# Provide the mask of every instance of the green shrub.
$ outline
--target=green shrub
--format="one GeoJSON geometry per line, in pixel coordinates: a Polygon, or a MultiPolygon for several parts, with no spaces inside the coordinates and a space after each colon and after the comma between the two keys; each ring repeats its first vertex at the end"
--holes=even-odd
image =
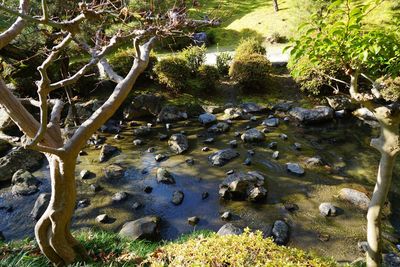
{"type": "Polygon", "coordinates": [[[224,76],[229,74],[229,69],[232,59],[232,57],[230,53],[226,52],[221,52],[223,53],[218,54],[216,58],[216,64],[219,74],[224,76]]]}
{"type": "Polygon", "coordinates": [[[207,93],[211,93],[215,92],[216,82],[219,78],[219,73],[217,68],[213,66],[207,65],[202,65],[199,67],[198,74],[199,81],[200,79],[202,92],[207,93]]]}
{"type": "Polygon", "coordinates": [[[238,46],[235,51],[235,58],[237,57],[241,57],[244,55],[256,54],[260,54],[262,55],[266,54],[266,50],[264,46],[263,47],[262,42],[261,40],[257,38],[251,37],[252,38],[243,39],[238,46]]]}
{"type": "Polygon", "coordinates": [[[174,56],[164,58],[157,63],[154,68],[154,71],[160,84],[164,85],[168,88],[175,92],[181,92],[185,90],[188,85],[188,81],[191,75],[191,71],[187,64],[186,60],[175,56],[174,56]]]}
{"type": "Polygon", "coordinates": [[[376,81],[381,84],[382,87],[380,91],[383,98],[387,101],[389,101],[398,102],[400,98],[400,77],[395,77],[397,78],[380,78],[380,79],[376,81]]]}
{"type": "Polygon", "coordinates": [[[332,62],[331,64],[316,64],[311,61],[307,56],[304,56],[295,62],[291,59],[289,60],[288,67],[291,72],[291,75],[298,84],[300,84],[300,89],[304,92],[308,94],[314,95],[325,94],[327,90],[332,91],[332,88],[328,88],[327,89],[328,85],[332,85],[332,80],[329,79],[328,76],[337,78],[344,77],[344,74],[340,67],[336,65],[332,62]]]}
{"type": "Polygon", "coordinates": [[[171,243],[157,249],[146,261],[151,266],[270,266],[281,267],[285,266],[300,267],[306,266],[319,267],[332,267],[337,266],[337,263],[330,259],[326,259],[314,256],[299,249],[285,247],[276,245],[270,238],[264,239],[261,232],[252,233],[247,229],[242,235],[229,235],[221,236],[214,233],[207,237],[201,236],[187,240],[182,243],[171,243]]]}
{"type": "Polygon", "coordinates": [[[179,53],[179,56],[186,61],[186,63],[190,70],[192,74],[196,74],[200,66],[205,62],[206,56],[206,49],[205,45],[201,45],[203,46],[190,46],[186,48],[179,53]]]}
{"type": "Polygon", "coordinates": [[[230,68],[229,73],[230,76],[233,80],[238,82],[242,87],[248,91],[255,91],[262,90],[265,88],[271,67],[271,63],[269,61],[265,56],[258,54],[253,53],[253,54],[244,55],[240,57],[235,57],[235,58],[230,68]]]}

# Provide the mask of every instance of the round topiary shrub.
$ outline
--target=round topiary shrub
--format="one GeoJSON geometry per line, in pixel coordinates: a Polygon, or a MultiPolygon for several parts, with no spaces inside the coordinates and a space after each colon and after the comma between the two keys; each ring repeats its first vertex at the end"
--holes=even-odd
{"type": "Polygon", "coordinates": [[[221,52],[223,53],[218,54],[216,58],[216,64],[219,74],[224,76],[229,74],[229,68],[233,59],[230,53],[226,52],[221,52]]]}
{"type": "Polygon", "coordinates": [[[246,91],[257,91],[265,89],[271,68],[271,64],[269,60],[264,56],[260,54],[252,54],[244,55],[240,57],[235,57],[235,58],[230,68],[229,73],[230,77],[235,81],[239,83],[246,91]]]}
{"type": "Polygon", "coordinates": [[[219,73],[217,68],[213,66],[207,65],[201,65],[198,70],[198,78],[201,82],[202,92],[207,93],[213,93],[215,90],[216,85],[216,81],[218,81],[219,77],[219,73]]]}
{"type": "Polygon", "coordinates": [[[173,56],[175,57],[168,57],[164,58],[157,63],[154,67],[154,71],[156,76],[159,83],[165,86],[175,92],[183,92],[188,85],[188,81],[191,75],[191,71],[187,64],[186,60],[179,57],[173,56]]]}
{"type": "Polygon", "coordinates": [[[207,50],[205,45],[201,45],[203,46],[190,46],[182,50],[179,54],[180,57],[185,60],[188,67],[189,67],[192,74],[196,74],[200,66],[205,62],[206,56],[206,50],[207,50]]]}
{"type": "Polygon", "coordinates": [[[243,39],[238,46],[235,51],[235,58],[245,56],[252,54],[259,54],[264,55],[266,54],[266,50],[262,43],[258,38],[253,37],[251,38],[243,39]]]}

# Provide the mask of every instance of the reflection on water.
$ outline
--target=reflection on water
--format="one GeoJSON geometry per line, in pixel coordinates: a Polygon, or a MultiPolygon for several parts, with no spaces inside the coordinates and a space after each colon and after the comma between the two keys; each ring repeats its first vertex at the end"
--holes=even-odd
{"type": "MultiPolygon", "coordinates": [[[[228,148],[228,142],[234,139],[234,131],[244,131],[247,125],[258,126],[264,117],[260,116],[258,122],[236,121],[228,133],[215,136],[208,134],[205,128],[195,121],[173,124],[174,128],[168,133],[162,125],[154,127],[152,135],[144,139],[145,145],[136,148],[132,143],[133,139],[132,128],[126,128],[122,133],[123,140],[115,140],[107,134],[107,143],[117,146],[123,152],[104,163],[98,163],[99,150],[89,147],[84,150],[89,154],[78,158],[77,177],[82,169],[87,169],[95,173],[97,177],[86,180],[77,180],[79,199],[89,198],[91,202],[89,207],[76,210],[73,227],[77,228],[97,225],[94,218],[103,212],[115,219],[114,223],[99,225],[103,229],[118,231],[126,221],[136,219],[149,214],[158,214],[163,220],[162,238],[170,239],[194,230],[187,222],[189,216],[197,216],[201,219],[196,229],[217,229],[224,224],[219,215],[226,210],[234,213],[233,222],[238,225],[263,230],[267,235],[275,219],[285,219],[292,227],[292,236],[290,245],[314,251],[322,255],[333,256],[338,260],[353,260],[361,255],[357,248],[357,241],[365,240],[366,215],[337,200],[336,195],[340,188],[347,186],[366,189],[371,191],[377,169],[378,153],[369,147],[370,137],[376,135],[376,131],[354,120],[342,121],[316,127],[303,127],[294,122],[284,123],[266,135],[266,142],[254,145],[239,143],[238,151],[241,156],[223,167],[211,167],[207,161],[208,155],[219,149],[228,148]],[[254,204],[242,202],[221,201],[218,197],[218,185],[225,177],[225,173],[231,169],[246,171],[257,170],[265,174],[268,193],[267,201],[263,204],[254,204]],[[174,155],[170,153],[167,142],[158,140],[158,133],[170,134],[185,131],[189,139],[190,149],[185,155],[174,155]],[[291,175],[286,172],[285,163],[290,162],[304,163],[307,157],[320,156],[330,165],[306,170],[306,175],[301,177],[291,175]],[[112,163],[118,163],[127,168],[125,176],[117,181],[110,182],[103,177],[102,168],[112,163]],[[331,201],[344,210],[343,214],[334,218],[323,218],[318,211],[319,203],[331,201]],[[173,175],[176,181],[174,185],[157,184],[154,171],[160,166],[167,168],[173,175]],[[185,195],[183,203],[177,207],[171,203],[172,193],[176,190],[182,190],[185,195]],[[120,203],[112,203],[111,196],[118,191],[126,191],[129,195],[128,199],[120,203]],[[270,141],[277,141],[281,157],[277,160],[272,159],[272,150],[267,147],[270,141]],[[212,149],[208,152],[202,152],[203,142],[207,137],[215,137],[215,143],[206,145],[212,149]],[[293,214],[285,210],[284,203],[295,203],[301,208],[293,214]],[[251,166],[242,165],[250,149],[255,151],[251,166]],[[169,155],[169,159],[162,162],[156,162],[153,157],[160,152],[169,155]],[[89,186],[95,183],[100,184],[104,189],[94,194],[89,186]],[[331,237],[326,243],[318,239],[318,234],[327,234],[331,237]],[[142,208],[135,210],[131,207],[136,201],[144,204],[142,208]],[[184,162],[190,156],[196,163],[190,167],[184,162]],[[146,186],[151,186],[154,190],[149,194],[143,193],[146,186]],[[303,147],[299,151],[294,148],[294,142],[300,143],[303,147]],[[279,139],[280,132],[288,135],[288,140],[279,139]],[[209,192],[209,198],[202,200],[202,192],[209,192]],[[155,153],[146,152],[149,147],[155,147],[155,153]]],[[[17,239],[33,235],[34,220],[29,217],[29,213],[38,194],[26,197],[13,197],[8,193],[9,187],[1,190],[0,204],[11,204],[14,209],[13,213],[0,210],[0,229],[8,239],[17,239]]],[[[395,185],[391,197],[393,215],[385,223],[400,229],[398,219],[400,204],[398,195],[399,178],[395,175],[395,185]]],[[[46,166],[34,174],[43,181],[41,192],[49,192],[48,171],[46,166]]]]}

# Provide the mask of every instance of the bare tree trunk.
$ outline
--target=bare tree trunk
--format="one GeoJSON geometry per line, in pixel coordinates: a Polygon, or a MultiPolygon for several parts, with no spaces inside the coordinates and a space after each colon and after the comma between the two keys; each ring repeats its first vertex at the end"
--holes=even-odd
{"type": "Polygon", "coordinates": [[[278,1],[277,0],[273,0],[273,4],[275,12],[278,12],[279,10],[278,1]]]}
{"type": "Polygon", "coordinates": [[[87,259],[87,253],[83,247],[75,239],[70,232],[70,227],[72,216],[74,212],[76,200],[75,173],[76,157],[70,157],[63,159],[53,155],[46,155],[49,162],[50,168],[52,192],[51,199],[48,207],[45,212],[37,223],[35,229],[35,235],[41,250],[56,266],[65,266],[79,259],[83,260],[87,259]]]}
{"type": "Polygon", "coordinates": [[[400,149],[399,130],[400,121],[397,114],[397,116],[392,115],[389,109],[385,107],[382,107],[375,109],[375,114],[381,125],[381,133],[380,137],[371,141],[371,145],[381,153],[381,157],[379,167],[376,184],[368,211],[367,218],[368,222],[367,229],[368,248],[367,255],[367,267],[378,267],[382,266],[382,251],[381,228],[381,222],[382,212],[391,184],[393,169],[396,157],[400,149]]]}

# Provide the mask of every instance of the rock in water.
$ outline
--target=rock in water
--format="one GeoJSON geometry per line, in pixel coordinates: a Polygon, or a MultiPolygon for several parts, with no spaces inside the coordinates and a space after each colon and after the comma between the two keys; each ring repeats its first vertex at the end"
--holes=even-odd
{"type": "Polygon", "coordinates": [[[220,122],[214,125],[209,128],[208,127],[208,132],[213,133],[220,134],[228,131],[230,127],[228,123],[224,122],[220,122]]]}
{"type": "Polygon", "coordinates": [[[99,162],[104,162],[106,161],[116,154],[119,150],[114,146],[110,146],[112,145],[105,144],[104,146],[103,144],[101,151],[100,150],[99,162]]]}
{"type": "Polygon", "coordinates": [[[344,188],[339,191],[339,198],[348,202],[359,208],[364,211],[367,211],[369,206],[370,200],[368,196],[364,193],[354,189],[346,188],[344,188]]]}
{"type": "Polygon", "coordinates": [[[145,137],[151,134],[151,128],[147,126],[141,126],[133,130],[133,132],[134,136],[139,137],[145,137]]]}
{"type": "Polygon", "coordinates": [[[199,217],[195,216],[191,217],[188,218],[188,223],[191,225],[197,225],[200,220],[199,217]]]}
{"type": "Polygon", "coordinates": [[[232,149],[225,149],[214,153],[211,155],[208,158],[211,164],[215,166],[223,166],[235,158],[239,156],[239,153],[236,151],[232,149]]]}
{"type": "Polygon", "coordinates": [[[35,193],[39,190],[38,187],[40,183],[40,181],[35,178],[30,172],[23,170],[17,170],[19,171],[15,172],[12,178],[12,182],[13,186],[12,189],[12,193],[16,195],[30,195],[35,193]]]}
{"type": "Polygon", "coordinates": [[[183,153],[184,152],[189,148],[188,141],[186,136],[182,134],[175,134],[171,136],[168,142],[168,144],[170,148],[174,153],[179,154],[183,153]]]}
{"type": "Polygon", "coordinates": [[[126,200],[128,198],[128,194],[125,192],[119,192],[115,193],[112,197],[112,201],[115,202],[120,202],[126,200]]]}
{"type": "Polygon", "coordinates": [[[286,245],[289,240],[290,230],[289,226],[283,221],[281,220],[277,220],[276,222],[275,220],[272,230],[272,236],[274,240],[275,243],[279,245],[286,245]]]}
{"type": "Polygon", "coordinates": [[[330,203],[324,202],[326,203],[321,203],[319,207],[320,214],[326,217],[335,216],[337,215],[337,210],[335,206],[331,203],[330,203]]]}
{"type": "Polygon", "coordinates": [[[140,239],[155,240],[159,239],[160,217],[156,216],[147,216],[137,220],[125,223],[119,233],[120,236],[134,240],[140,239]]]}
{"type": "Polygon", "coordinates": [[[184,197],[184,193],[181,191],[175,191],[173,194],[172,199],[172,203],[175,205],[180,205],[183,201],[184,197]]]}
{"type": "Polygon", "coordinates": [[[204,113],[199,116],[199,121],[204,125],[209,124],[216,121],[216,116],[210,113],[204,113]]]}
{"type": "Polygon", "coordinates": [[[286,163],[287,170],[291,173],[295,174],[296,175],[300,175],[298,176],[304,175],[305,172],[303,168],[297,163],[286,163]]]}
{"type": "Polygon", "coordinates": [[[307,124],[319,123],[321,122],[328,121],[332,120],[334,116],[334,112],[332,108],[324,106],[323,107],[319,107],[312,109],[308,109],[297,107],[290,110],[290,115],[292,116],[301,122],[307,124]]]}
{"type": "Polygon", "coordinates": [[[164,168],[158,168],[157,171],[157,182],[167,184],[175,184],[175,181],[173,177],[169,171],[164,168]]]}
{"type": "Polygon", "coordinates": [[[239,235],[243,233],[243,230],[241,228],[237,227],[230,223],[228,223],[224,225],[218,230],[217,234],[221,236],[228,235],[239,235]]]}
{"type": "Polygon", "coordinates": [[[36,221],[40,219],[40,218],[43,214],[47,208],[47,207],[49,204],[51,196],[51,194],[47,193],[43,193],[38,196],[38,197],[31,212],[31,215],[36,221]]]}
{"type": "Polygon", "coordinates": [[[44,155],[36,151],[23,149],[21,146],[17,148],[12,150],[5,156],[0,159],[0,181],[7,181],[11,180],[14,173],[20,169],[26,170],[31,172],[35,171],[41,167],[44,159],[44,155]]]}
{"type": "Polygon", "coordinates": [[[241,135],[241,139],[245,142],[259,142],[264,141],[265,137],[264,133],[263,133],[255,128],[253,128],[246,131],[241,135]]]}
{"type": "Polygon", "coordinates": [[[264,126],[273,127],[277,127],[279,124],[279,119],[274,117],[270,118],[269,118],[263,121],[262,124],[264,126]]]}
{"type": "Polygon", "coordinates": [[[258,113],[262,112],[266,110],[266,108],[257,104],[252,102],[247,102],[249,103],[244,103],[240,105],[240,108],[246,113],[258,113]]]}
{"type": "Polygon", "coordinates": [[[120,178],[124,176],[125,170],[124,168],[117,164],[112,164],[103,169],[104,175],[105,173],[106,178],[111,179],[115,179],[120,178]]]}
{"type": "Polygon", "coordinates": [[[158,115],[157,120],[160,122],[165,122],[163,123],[178,121],[185,120],[189,117],[188,116],[186,112],[179,109],[178,107],[174,106],[168,106],[168,105],[163,107],[158,115]]]}

